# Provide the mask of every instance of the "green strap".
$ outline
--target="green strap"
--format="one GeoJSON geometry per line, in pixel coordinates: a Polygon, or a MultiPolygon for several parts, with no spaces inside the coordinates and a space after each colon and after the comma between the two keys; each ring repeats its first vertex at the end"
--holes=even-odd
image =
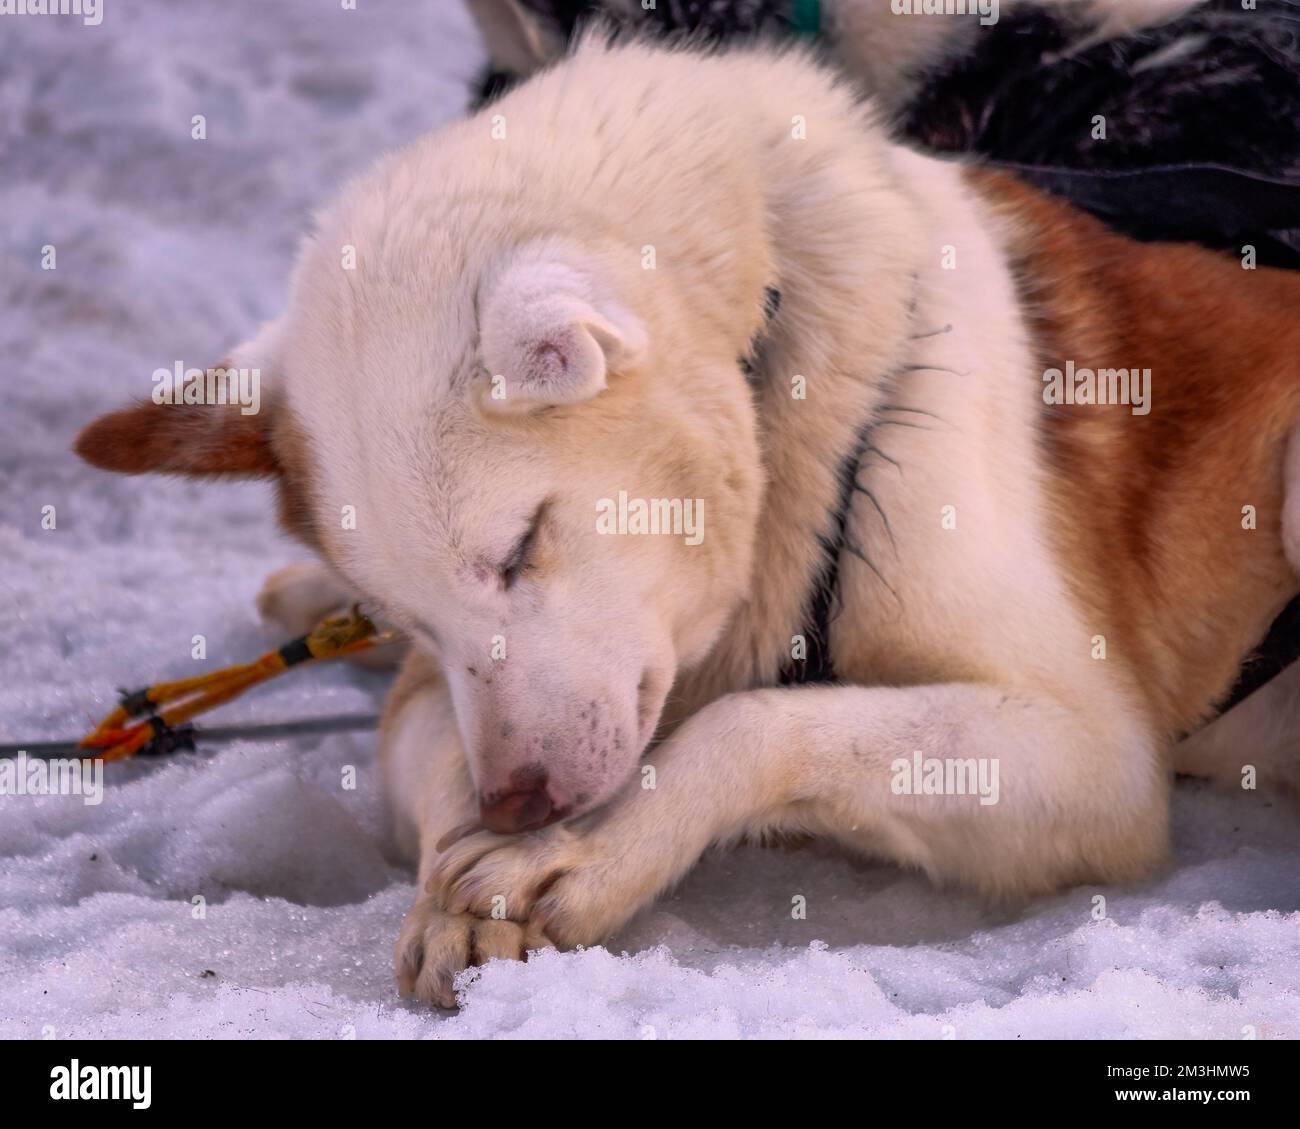
{"type": "Polygon", "coordinates": [[[814,37],[820,34],[821,28],[821,0],[793,0],[790,22],[796,34],[814,37]]]}

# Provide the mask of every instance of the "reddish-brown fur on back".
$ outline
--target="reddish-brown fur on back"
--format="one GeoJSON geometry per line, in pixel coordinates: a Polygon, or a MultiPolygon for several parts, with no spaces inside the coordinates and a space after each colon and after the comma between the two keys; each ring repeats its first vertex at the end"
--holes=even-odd
{"type": "Polygon", "coordinates": [[[1280,536],[1285,446],[1300,414],[1300,276],[1281,271],[1244,269],[1240,260],[1191,246],[1137,243],[1002,173],[978,170],[970,178],[1011,222],[1021,288],[1043,368],[1150,368],[1150,414],[1134,415],[1128,406],[1043,406],[1042,436],[1051,475],[1049,524],[1060,533],[1056,548],[1097,633],[1106,638],[1107,660],[1123,663],[1160,732],[1173,736],[1193,727],[1230,689],[1242,659],[1297,590],[1297,580],[1282,552],[1280,536]],[[1255,507],[1256,529],[1243,528],[1246,506],[1255,507]]]}

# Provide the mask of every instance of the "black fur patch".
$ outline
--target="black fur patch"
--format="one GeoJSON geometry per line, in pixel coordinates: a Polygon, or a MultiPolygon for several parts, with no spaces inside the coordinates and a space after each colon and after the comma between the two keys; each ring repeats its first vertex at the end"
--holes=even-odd
{"type": "Polygon", "coordinates": [[[837,612],[840,563],[848,544],[847,526],[859,469],[870,440],[871,424],[869,420],[860,431],[853,448],[840,463],[836,507],[832,514],[828,533],[819,539],[824,556],[823,565],[810,591],[802,631],[806,645],[805,660],[789,659],[781,670],[780,685],[799,685],[834,682],[836,678],[830,646],[830,626],[837,612]]]}
{"type": "Polygon", "coordinates": [[[977,32],[974,50],[944,73],[924,76],[920,93],[901,115],[900,127],[910,136],[937,150],[978,153],[1015,165],[1017,171],[1139,238],[1193,239],[1223,249],[1254,241],[1263,261],[1300,267],[1300,0],[1260,0],[1257,10],[1243,10],[1239,0],[1212,0],[1173,21],[1069,53],[1083,29],[1065,13],[1021,8],[977,32]],[[1106,140],[1092,137],[1097,115],[1105,118],[1106,140]]]}
{"type": "Polygon", "coordinates": [[[1171,22],[1100,43],[1078,54],[1059,55],[1078,34],[1077,26],[1038,9],[1018,10],[979,32],[976,51],[948,74],[933,77],[905,116],[906,130],[937,149],[986,153],[997,158],[1035,164],[1117,169],[1165,163],[1194,162],[1249,168],[1262,175],[1281,176],[1300,171],[1300,1],[1261,0],[1257,11],[1243,11],[1239,0],[1214,0],[1171,22]],[[1107,140],[1092,140],[1092,116],[1107,118],[1107,140]]]}

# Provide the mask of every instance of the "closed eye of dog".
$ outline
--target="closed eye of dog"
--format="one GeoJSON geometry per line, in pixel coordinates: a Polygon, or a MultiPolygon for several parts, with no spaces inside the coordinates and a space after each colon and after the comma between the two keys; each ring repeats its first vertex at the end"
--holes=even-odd
{"type": "Polygon", "coordinates": [[[500,575],[507,590],[513,587],[522,573],[532,568],[530,559],[537,537],[546,506],[546,502],[542,502],[536,509],[525,533],[516,543],[506,560],[499,568],[500,575]]]}

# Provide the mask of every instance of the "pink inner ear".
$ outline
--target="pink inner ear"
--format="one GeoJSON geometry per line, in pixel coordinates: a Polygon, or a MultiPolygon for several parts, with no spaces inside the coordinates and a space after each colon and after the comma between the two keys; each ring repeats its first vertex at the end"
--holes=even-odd
{"type": "Polygon", "coordinates": [[[525,354],[525,370],[521,375],[526,382],[532,385],[553,388],[564,385],[570,377],[572,333],[551,333],[543,340],[531,342],[525,354]]]}
{"type": "Polygon", "coordinates": [[[554,342],[546,341],[536,346],[531,353],[536,365],[537,375],[543,379],[549,379],[557,364],[559,368],[559,375],[567,374],[569,367],[568,359],[562,348],[554,342]]]}

